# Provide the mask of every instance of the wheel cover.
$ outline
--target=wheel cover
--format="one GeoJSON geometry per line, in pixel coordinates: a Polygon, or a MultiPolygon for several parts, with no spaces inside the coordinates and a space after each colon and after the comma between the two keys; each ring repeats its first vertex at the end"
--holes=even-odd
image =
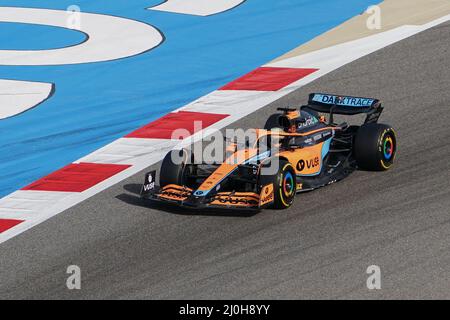
{"type": "Polygon", "coordinates": [[[290,197],[294,194],[295,188],[294,178],[291,172],[286,172],[283,178],[282,187],[283,192],[285,196],[289,198],[290,197]]]}

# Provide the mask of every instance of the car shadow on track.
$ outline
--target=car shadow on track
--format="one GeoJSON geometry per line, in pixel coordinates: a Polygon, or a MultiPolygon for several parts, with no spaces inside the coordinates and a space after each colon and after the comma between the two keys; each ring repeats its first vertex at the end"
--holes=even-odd
{"type": "Polygon", "coordinates": [[[181,215],[211,216],[230,217],[238,217],[247,218],[252,217],[259,213],[258,211],[245,211],[210,209],[194,210],[175,206],[157,202],[144,199],[140,197],[141,184],[128,184],[123,187],[125,191],[130,193],[123,193],[116,196],[115,198],[130,205],[137,206],[160,211],[172,214],[181,215]]]}

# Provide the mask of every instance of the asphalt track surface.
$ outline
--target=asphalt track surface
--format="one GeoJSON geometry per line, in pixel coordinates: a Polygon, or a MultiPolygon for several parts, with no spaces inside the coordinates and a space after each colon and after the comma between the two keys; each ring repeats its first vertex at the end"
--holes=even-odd
{"type": "Polygon", "coordinates": [[[384,102],[385,111],[380,121],[395,126],[399,142],[397,162],[393,170],[383,173],[357,172],[344,181],[297,197],[293,207],[284,211],[267,210],[253,216],[205,214],[196,214],[180,210],[148,209],[137,195],[143,174],[136,175],[5,243],[0,246],[0,295],[1,299],[20,298],[66,298],[70,299],[103,298],[195,299],[230,298],[310,299],[315,298],[359,298],[363,299],[436,298],[450,299],[450,140],[450,24],[446,23],[367,56],[329,74],[233,125],[242,128],[261,126],[276,107],[305,103],[308,92],[319,91],[378,97],[384,102]],[[82,289],[70,291],[66,288],[66,267],[74,263],[82,269],[82,289]],[[366,268],[371,265],[379,265],[382,273],[382,289],[370,291],[366,287],[366,268]]]}

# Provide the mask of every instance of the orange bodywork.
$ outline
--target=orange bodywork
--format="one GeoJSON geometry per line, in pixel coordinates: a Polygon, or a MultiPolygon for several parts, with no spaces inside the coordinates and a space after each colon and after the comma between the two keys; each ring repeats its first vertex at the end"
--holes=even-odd
{"type": "MultiPolygon", "coordinates": [[[[322,159],[321,155],[323,146],[323,142],[318,144],[308,147],[280,152],[278,155],[287,159],[292,164],[295,169],[297,174],[302,175],[310,175],[318,173],[320,171],[322,164],[322,159]]],[[[256,147],[237,151],[230,157],[203,182],[198,189],[198,191],[206,192],[210,190],[237,168],[241,164],[250,159],[258,154],[258,149],[256,147]]],[[[256,129],[257,140],[267,135],[282,137],[303,137],[322,132],[332,130],[339,130],[339,128],[333,127],[326,127],[304,133],[273,132],[261,129],[256,129]]]]}
{"type": "Polygon", "coordinates": [[[198,189],[200,191],[208,191],[223,179],[229,174],[235,170],[239,165],[243,163],[247,160],[257,155],[258,149],[246,149],[244,150],[240,150],[235,153],[230,157],[214,172],[202,183],[198,189]]]}
{"type": "MultiPolygon", "coordinates": [[[[241,165],[253,158],[261,155],[256,143],[253,148],[248,148],[236,151],[209,176],[208,176],[196,190],[173,184],[163,187],[156,195],[159,199],[168,201],[183,202],[193,195],[200,197],[206,195],[214,188],[219,191],[221,181],[225,179],[241,165]]],[[[208,205],[225,206],[223,207],[260,208],[266,206],[274,202],[275,196],[275,187],[272,183],[262,187],[260,194],[252,192],[218,192],[212,195],[211,200],[208,205]]],[[[284,150],[275,155],[286,159],[291,163],[295,170],[297,175],[314,175],[320,172],[322,165],[322,149],[325,142],[321,142],[310,146],[289,150],[284,150]]],[[[257,142],[261,138],[269,135],[282,138],[287,137],[306,137],[318,133],[331,130],[338,130],[341,128],[331,127],[325,127],[305,133],[274,132],[260,129],[256,129],[257,137],[257,142]]],[[[297,183],[297,189],[302,189],[302,185],[297,183]]]]}
{"type": "Polygon", "coordinates": [[[325,127],[321,128],[303,133],[297,133],[280,132],[276,131],[276,132],[264,130],[262,129],[257,129],[258,136],[261,137],[264,135],[278,136],[283,137],[304,137],[309,136],[313,134],[325,131],[334,130],[334,131],[341,130],[341,128],[337,127],[325,127]]]}
{"type": "Polygon", "coordinates": [[[298,175],[311,175],[316,174],[320,171],[322,164],[322,154],[323,142],[309,147],[302,148],[301,151],[295,150],[284,151],[279,153],[279,156],[287,159],[291,163],[295,170],[298,175]]]}
{"type": "Polygon", "coordinates": [[[180,186],[178,185],[171,184],[166,186],[158,193],[158,197],[163,199],[177,201],[183,201],[187,199],[192,193],[193,190],[189,188],[180,186]]]}
{"type": "MultiPolygon", "coordinates": [[[[324,145],[324,141],[311,146],[305,147],[301,149],[296,149],[281,151],[278,156],[285,158],[291,163],[298,175],[313,175],[320,172],[322,165],[322,150],[324,145]]],[[[261,137],[265,135],[269,135],[283,137],[305,137],[331,130],[340,130],[340,127],[326,127],[311,131],[304,133],[296,133],[274,132],[263,130],[258,130],[258,135],[261,137]]]]}
{"type": "Polygon", "coordinates": [[[294,110],[296,111],[291,111],[286,114],[286,117],[290,120],[296,119],[296,118],[300,117],[300,111],[298,110],[294,110]]]}
{"type": "Polygon", "coordinates": [[[244,207],[253,207],[258,206],[260,198],[258,194],[250,192],[223,192],[215,195],[213,201],[209,204],[214,205],[244,207]]]}
{"type": "Polygon", "coordinates": [[[269,185],[264,186],[261,191],[260,199],[259,204],[260,207],[271,203],[274,201],[274,186],[273,184],[269,184],[269,185]]]}

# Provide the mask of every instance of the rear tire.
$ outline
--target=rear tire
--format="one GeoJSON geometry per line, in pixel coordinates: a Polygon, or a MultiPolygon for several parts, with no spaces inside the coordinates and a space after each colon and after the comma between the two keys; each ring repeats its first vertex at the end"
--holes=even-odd
{"type": "Polygon", "coordinates": [[[384,171],[389,169],[393,165],[396,154],[397,146],[397,142],[394,129],[388,125],[375,123],[361,125],[356,134],[354,146],[354,155],[359,167],[366,170],[375,171],[384,171]]]}
{"type": "MultiPolygon", "coordinates": [[[[279,167],[277,171],[273,174],[260,174],[260,185],[261,189],[265,186],[269,184],[273,184],[274,188],[274,201],[270,207],[274,209],[284,209],[288,208],[293,204],[296,192],[296,174],[294,169],[292,165],[287,161],[283,159],[279,159],[279,167]]],[[[270,166],[270,162],[263,166],[266,168],[270,166]]]]}
{"type": "Polygon", "coordinates": [[[280,122],[279,120],[282,115],[278,113],[274,114],[272,114],[267,120],[264,126],[265,131],[266,130],[279,129],[283,130],[283,129],[280,124],[280,122]]]}
{"type": "Polygon", "coordinates": [[[171,184],[183,185],[184,181],[184,174],[186,163],[188,159],[188,154],[186,150],[183,149],[179,150],[173,150],[169,151],[163,160],[161,167],[160,174],[160,188],[171,184]]]}

